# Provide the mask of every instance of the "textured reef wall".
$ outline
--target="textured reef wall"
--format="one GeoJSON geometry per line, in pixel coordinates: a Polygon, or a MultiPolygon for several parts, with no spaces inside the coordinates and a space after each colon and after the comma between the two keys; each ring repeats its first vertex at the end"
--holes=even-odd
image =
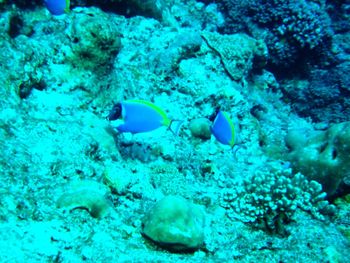
{"type": "Polygon", "coordinates": [[[349,60],[349,48],[347,39],[349,30],[348,3],[336,1],[317,1],[295,0],[281,1],[277,0],[271,1],[244,1],[228,0],[218,4],[226,17],[226,22],[223,32],[230,33],[244,30],[249,32],[252,36],[258,39],[264,39],[269,50],[269,68],[276,74],[281,76],[281,87],[285,100],[291,102],[295,111],[304,117],[310,117],[317,122],[337,122],[349,120],[348,82],[349,60]]]}

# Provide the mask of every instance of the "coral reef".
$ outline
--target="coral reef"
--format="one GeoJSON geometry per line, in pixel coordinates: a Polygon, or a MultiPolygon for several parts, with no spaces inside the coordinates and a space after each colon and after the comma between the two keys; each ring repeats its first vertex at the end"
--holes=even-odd
{"type": "Polygon", "coordinates": [[[144,235],[160,245],[169,249],[179,251],[193,250],[199,248],[204,243],[204,225],[205,215],[203,210],[198,206],[191,203],[185,199],[179,196],[166,196],[161,200],[148,212],[143,221],[142,233],[144,235]]]}
{"type": "Polygon", "coordinates": [[[348,122],[336,124],[324,131],[319,131],[291,130],[286,137],[286,144],[289,149],[289,153],[287,154],[287,158],[291,163],[293,169],[302,173],[310,180],[315,180],[322,184],[324,191],[331,195],[336,192],[341,182],[347,177],[349,177],[350,163],[349,153],[350,149],[350,123],[348,122]]]}
{"type": "Polygon", "coordinates": [[[337,222],[338,227],[345,237],[350,241],[350,194],[347,195],[341,198],[337,198],[334,203],[339,208],[339,212],[336,216],[334,221],[337,222]]]}
{"type": "Polygon", "coordinates": [[[140,15],[138,16],[152,17],[158,19],[162,18],[162,8],[166,8],[166,1],[162,0],[102,0],[98,1],[88,0],[77,0],[71,1],[74,6],[84,6],[84,7],[93,5],[99,7],[103,10],[107,12],[112,12],[123,15],[130,16],[135,16],[140,15]]]}
{"type": "Polygon", "coordinates": [[[101,218],[107,215],[110,205],[106,197],[109,193],[108,189],[102,184],[92,181],[85,180],[87,181],[75,181],[66,186],[62,194],[57,201],[57,208],[64,208],[69,210],[80,209],[87,209],[91,216],[95,218],[101,218]]]}
{"type": "Polygon", "coordinates": [[[314,122],[330,122],[334,123],[346,121],[349,121],[350,111],[350,103],[349,96],[350,92],[348,84],[350,80],[349,78],[350,62],[348,61],[337,65],[329,69],[315,69],[310,72],[309,81],[305,80],[299,80],[285,81],[281,83],[281,88],[284,95],[284,99],[292,104],[295,111],[302,117],[311,117],[314,122]]]}
{"type": "Polygon", "coordinates": [[[306,56],[310,59],[310,51],[315,50],[320,50],[321,47],[327,45],[327,40],[332,34],[329,17],[325,11],[325,4],[308,1],[291,0],[285,1],[281,0],[265,1],[265,0],[249,2],[245,1],[241,2],[234,0],[228,0],[223,2],[223,9],[227,14],[230,19],[227,23],[242,23],[239,19],[238,13],[243,17],[242,13],[248,14],[252,21],[259,27],[263,28],[263,33],[253,25],[249,28],[255,38],[262,34],[270,53],[269,62],[274,66],[287,68],[296,63],[306,56]],[[246,11],[236,11],[239,7],[246,11]]]}
{"type": "Polygon", "coordinates": [[[240,220],[244,222],[251,223],[255,226],[266,230],[283,234],[285,230],[283,225],[292,220],[294,212],[298,209],[309,212],[318,219],[324,220],[325,218],[323,214],[330,215],[335,213],[335,207],[329,204],[325,199],[326,195],[322,190],[322,186],[315,181],[308,181],[301,173],[293,174],[291,169],[286,170],[268,171],[257,171],[254,176],[248,180],[244,180],[242,185],[235,185],[229,188],[223,193],[221,205],[228,209],[227,214],[230,218],[240,220]]]}
{"type": "Polygon", "coordinates": [[[181,61],[193,56],[199,51],[202,41],[202,40],[198,32],[183,30],[181,33],[171,34],[173,36],[167,41],[167,45],[161,48],[150,53],[150,66],[156,74],[166,75],[176,70],[177,70],[178,66],[181,61]]]}
{"type": "Polygon", "coordinates": [[[267,1],[123,0],[71,0],[71,12],[58,16],[51,15],[41,0],[0,0],[0,81],[2,85],[0,92],[0,259],[5,262],[246,262],[347,262],[349,253],[348,226],[348,197],[350,181],[348,170],[348,123],[328,128],[328,123],[347,119],[349,43],[348,4],[343,1],[301,0],[293,9],[297,1],[267,1]],[[118,133],[105,117],[115,103],[132,99],[147,100],[162,108],[168,116],[184,124],[176,137],[164,127],[151,132],[138,134],[118,133]],[[235,149],[217,142],[211,134],[210,127],[219,109],[234,117],[241,144],[235,149]],[[327,203],[321,185],[329,192],[336,191],[328,198],[338,209],[327,203]],[[335,35],[328,35],[329,20],[325,12],[329,13],[335,35]],[[300,131],[289,135],[285,144],[286,133],[295,129],[300,131]],[[276,14],[277,21],[264,19],[271,19],[276,14]]]}
{"type": "Polygon", "coordinates": [[[216,51],[219,55],[226,70],[233,80],[238,81],[249,74],[250,71],[254,68],[262,68],[265,64],[267,60],[268,56],[267,48],[263,41],[256,40],[244,34],[225,35],[221,35],[217,33],[204,32],[202,35],[209,47],[216,51]]]}
{"type": "Polygon", "coordinates": [[[192,136],[205,140],[207,140],[211,138],[211,134],[210,127],[211,123],[208,119],[204,118],[198,118],[190,121],[189,125],[189,129],[192,135],[192,136]]]}
{"type": "Polygon", "coordinates": [[[108,186],[111,189],[112,193],[117,193],[118,195],[122,195],[126,194],[127,189],[130,185],[132,182],[130,176],[122,167],[118,167],[115,165],[109,164],[106,168],[103,174],[103,180],[104,184],[108,186]]]}
{"type": "Polygon", "coordinates": [[[109,17],[104,13],[98,11],[98,15],[90,10],[81,10],[80,12],[74,13],[72,20],[68,29],[68,36],[70,40],[71,54],[69,52],[67,55],[68,60],[72,63],[74,67],[82,67],[82,68],[97,71],[96,73],[106,74],[106,70],[110,69],[113,65],[114,60],[116,55],[121,48],[121,40],[117,28],[113,23],[109,23],[109,17]]]}
{"type": "Polygon", "coordinates": [[[348,76],[347,72],[349,68],[349,44],[348,37],[349,31],[348,4],[337,1],[325,1],[293,0],[283,1],[279,0],[267,1],[248,1],[226,0],[217,4],[225,16],[225,26],[221,29],[226,33],[246,32],[256,39],[263,39],[267,46],[269,51],[268,69],[278,77],[285,101],[289,103],[302,117],[310,117],[316,122],[340,122],[349,120],[349,114],[348,87],[342,83],[348,83],[348,76]]]}
{"type": "Polygon", "coordinates": [[[152,146],[145,143],[140,142],[128,141],[124,140],[126,141],[121,141],[119,145],[121,156],[126,159],[128,158],[140,160],[142,162],[147,163],[152,161],[156,159],[156,157],[153,153],[152,148],[152,146]]]}

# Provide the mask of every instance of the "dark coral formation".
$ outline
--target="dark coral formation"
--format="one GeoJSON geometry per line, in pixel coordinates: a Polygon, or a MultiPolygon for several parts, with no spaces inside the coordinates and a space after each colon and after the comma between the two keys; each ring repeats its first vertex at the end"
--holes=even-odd
{"type": "Polygon", "coordinates": [[[350,80],[348,72],[350,72],[350,62],[346,62],[335,66],[330,69],[315,69],[310,72],[309,81],[302,88],[298,88],[297,82],[293,82],[287,81],[281,86],[286,98],[293,105],[293,109],[302,117],[310,117],[317,122],[321,122],[327,119],[336,122],[348,121],[350,114],[350,92],[348,84],[350,80]]]}
{"type": "Polygon", "coordinates": [[[298,114],[304,117],[311,117],[314,122],[335,122],[348,121],[350,116],[348,80],[350,47],[349,46],[349,15],[350,5],[343,1],[284,0],[268,0],[248,1],[226,0],[219,4],[221,10],[224,14],[226,22],[224,32],[229,33],[244,31],[252,35],[257,39],[263,38],[269,50],[269,60],[268,67],[279,79],[283,79],[281,87],[286,101],[290,103],[298,114]],[[305,83],[295,85],[297,79],[305,83]]]}
{"type": "MultiPolygon", "coordinates": [[[[235,0],[230,1],[224,1],[223,10],[227,12],[228,21],[235,23],[236,22],[242,23],[242,15],[246,15],[247,30],[257,38],[264,38],[269,48],[271,65],[287,68],[312,54],[305,53],[313,50],[317,51],[328,44],[327,42],[332,32],[330,25],[330,20],[324,8],[318,4],[308,1],[287,0],[289,1],[277,0],[270,1],[262,0],[249,2],[245,1],[239,3],[235,0]],[[238,11],[238,6],[242,9],[238,11]],[[260,28],[257,31],[256,27],[260,28]]],[[[243,26],[229,25],[229,29],[237,28],[242,30],[243,26]]]]}

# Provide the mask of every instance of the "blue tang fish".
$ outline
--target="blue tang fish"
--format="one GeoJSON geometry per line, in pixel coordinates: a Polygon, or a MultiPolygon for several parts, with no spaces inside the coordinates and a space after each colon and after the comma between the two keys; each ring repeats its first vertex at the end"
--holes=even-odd
{"type": "Polygon", "coordinates": [[[211,127],[211,132],[220,143],[231,146],[232,147],[232,149],[235,144],[235,128],[233,123],[229,116],[226,112],[220,111],[217,114],[211,127]]]}
{"type": "Polygon", "coordinates": [[[70,9],[70,0],[45,0],[45,5],[52,15],[61,15],[65,13],[68,13],[70,9]]]}
{"type": "Polygon", "coordinates": [[[140,133],[147,132],[154,130],[162,126],[166,126],[175,134],[177,134],[182,123],[181,121],[175,128],[173,131],[171,125],[175,122],[168,118],[166,114],[163,110],[152,103],[147,101],[141,100],[128,100],[126,101],[120,102],[114,105],[107,118],[107,119],[111,121],[119,119],[123,119],[123,123],[115,128],[120,132],[140,133]]]}

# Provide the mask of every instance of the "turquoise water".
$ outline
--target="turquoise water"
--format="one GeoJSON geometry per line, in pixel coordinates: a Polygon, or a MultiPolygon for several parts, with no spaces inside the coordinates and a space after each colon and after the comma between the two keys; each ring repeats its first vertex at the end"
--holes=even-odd
{"type": "Polygon", "coordinates": [[[348,262],[350,251],[350,193],[349,52],[349,3],[342,1],[273,0],[269,1],[202,1],[186,0],[123,1],[47,1],[6,1],[0,1],[0,96],[0,262],[348,262]]]}

